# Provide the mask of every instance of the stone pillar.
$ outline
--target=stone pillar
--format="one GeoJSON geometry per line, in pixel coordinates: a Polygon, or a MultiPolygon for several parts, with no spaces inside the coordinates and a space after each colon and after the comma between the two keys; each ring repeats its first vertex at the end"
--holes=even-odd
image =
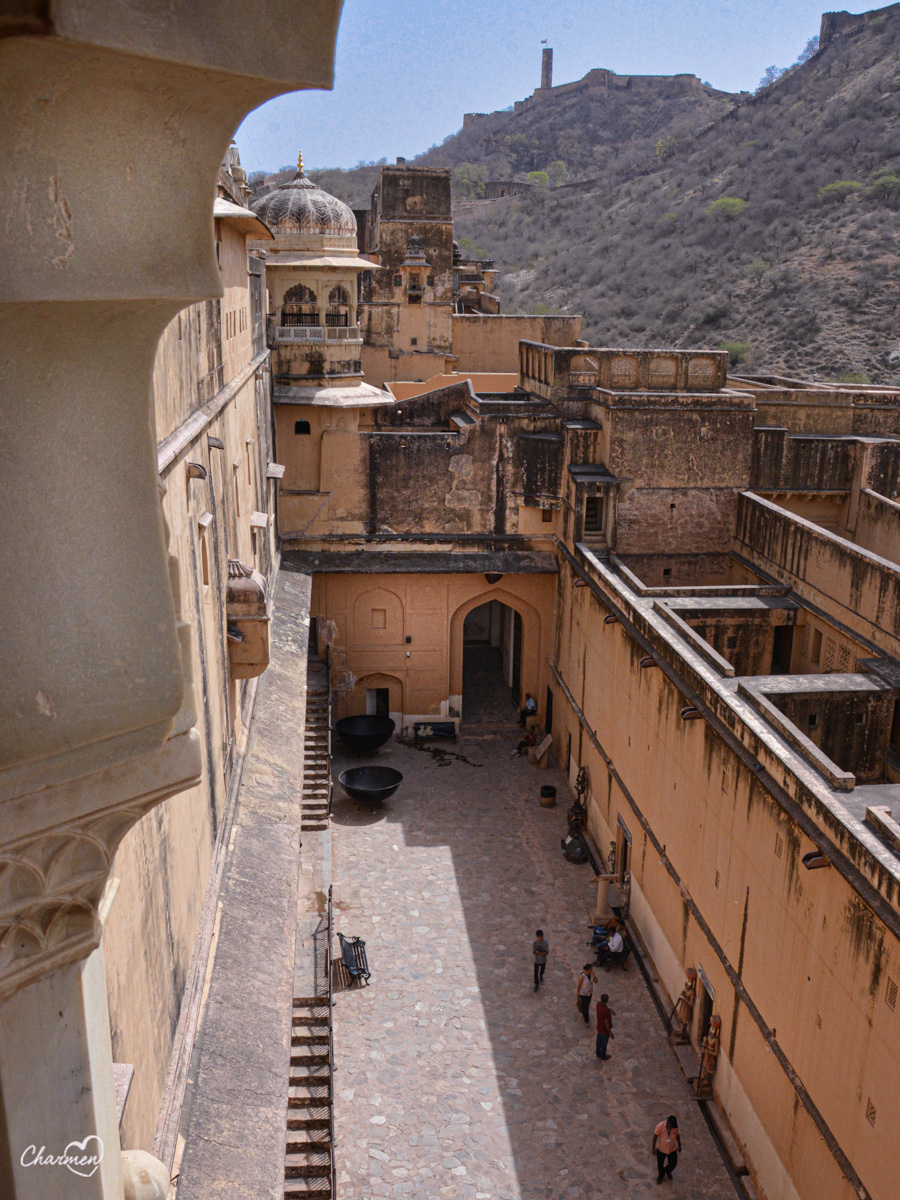
{"type": "Polygon", "coordinates": [[[0,415],[5,437],[0,589],[6,599],[0,666],[0,1196],[10,1200],[123,1200],[98,909],[117,847],[128,830],[156,804],[199,781],[201,762],[186,644],[159,500],[151,382],[157,339],[168,321],[188,303],[223,294],[214,248],[212,208],[217,170],[236,127],[249,110],[282,91],[331,85],[340,0],[307,0],[295,15],[274,4],[252,12],[239,0],[204,6],[183,0],[58,0],[52,5],[25,3],[0,28],[0,126],[9,133],[0,166],[5,215],[0,227],[0,415]],[[95,1172],[80,1177],[64,1166],[22,1166],[27,1146],[57,1155],[86,1138],[103,1139],[103,1159],[95,1172]]]}
{"type": "Polygon", "coordinates": [[[122,1195],[118,1128],[102,948],[89,956],[44,975],[0,1003],[0,1092],[3,1096],[12,1179],[2,1194],[20,1200],[101,1200],[122,1195]],[[72,1165],[40,1165],[40,1157],[72,1156],[72,1165]]]}

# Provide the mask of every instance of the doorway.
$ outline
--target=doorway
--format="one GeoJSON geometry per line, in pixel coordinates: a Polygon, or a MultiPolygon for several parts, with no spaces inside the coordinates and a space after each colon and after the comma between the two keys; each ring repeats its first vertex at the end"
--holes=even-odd
{"type": "Polygon", "coordinates": [[[775,627],[774,634],[773,653],[771,669],[771,674],[790,674],[791,670],[794,628],[793,624],[775,627]]]}
{"type": "Polygon", "coordinates": [[[484,724],[511,724],[517,719],[521,682],[522,638],[522,623],[520,615],[501,601],[491,600],[473,609],[465,618],[463,629],[463,721],[484,724]]]}
{"type": "Polygon", "coordinates": [[[713,1009],[715,993],[714,989],[707,978],[701,966],[697,968],[700,982],[698,1000],[697,1043],[698,1047],[709,1030],[713,1009]]]}
{"type": "Polygon", "coordinates": [[[386,687],[366,688],[366,715],[390,716],[390,689],[386,687]]]}

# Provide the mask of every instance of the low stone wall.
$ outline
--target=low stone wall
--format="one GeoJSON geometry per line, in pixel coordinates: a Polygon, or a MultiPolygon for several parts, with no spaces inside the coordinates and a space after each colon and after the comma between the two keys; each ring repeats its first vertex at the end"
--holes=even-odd
{"type": "Polygon", "coordinates": [[[839,621],[850,624],[894,657],[900,656],[900,567],[790,513],[769,501],[745,492],[738,497],[736,531],[737,549],[754,563],[784,581],[792,580],[795,591],[839,621]]]}

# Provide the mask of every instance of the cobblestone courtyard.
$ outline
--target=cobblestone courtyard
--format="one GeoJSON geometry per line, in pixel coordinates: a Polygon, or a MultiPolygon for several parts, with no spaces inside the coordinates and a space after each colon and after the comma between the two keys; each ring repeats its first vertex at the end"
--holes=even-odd
{"type": "MultiPolygon", "coordinates": [[[[413,748],[393,742],[377,758],[403,772],[405,780],[382,814],[361,813],[336,784],[332,848],[337,930],[366,938],[372,980],[369,987],[337,992],[335,1027],[336,1152],[341,1200],[389,1196],[464,1198],[468,1200],[570,1200],[575,1197],[629,1198],[656,1195],[732,1200],[735,1194],[714,1144],[665,1039],[660,1021],[637,966],[598,975],[617,1015],[610,1061],[600,1062],[573,999],[579,967],[588,959],[588,916],[594,891],[590,866],[570,866],[559,852],[569,800],[561,775],[509,758],[516,733],[504,736],[463,738],[456,744],[413,748]],[[653,1126],[671,1112],[679,1116],[684,1148],[673,1181],[656,1186],[656,1165],[650,1151],[653,1126]],[[545,930],[551,949],[545,985],[533,992],[530,946],[536,928],[545,930]],[[539,786],[549,781],[559,788],[559,807],[547,811],[538,805],[539,786]]],[[[349,765],[337,752],[335,773],[349,765]]]]}

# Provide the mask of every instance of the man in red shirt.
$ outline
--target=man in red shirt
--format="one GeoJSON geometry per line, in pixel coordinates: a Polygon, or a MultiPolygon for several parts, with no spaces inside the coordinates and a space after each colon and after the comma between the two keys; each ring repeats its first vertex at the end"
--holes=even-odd
{"type": "Polygon", "coordinates": [[[612,1018],[615,1014],[615,1010],[610,1009],[607,1005],[608,995],[604,992],[596,1006],[597,1025],[596,1056],[604,1061],[610,1057],[607,1053],[607,1047],[609,1039],[614,1036],[612,1032],[612,1018]]]}
{"type": "Polygon", "coordinates": [[[657,1184],[662,1184],[664,1177],[672,1178],[672,1171],[676,1168],[678,1153],[682,1149],[677,1119],[674,1115],[670,1115],[665,1121],[658,1124],[654,1132],[651,1152],[656,1154],[658,1170],[657,1184]]]}

